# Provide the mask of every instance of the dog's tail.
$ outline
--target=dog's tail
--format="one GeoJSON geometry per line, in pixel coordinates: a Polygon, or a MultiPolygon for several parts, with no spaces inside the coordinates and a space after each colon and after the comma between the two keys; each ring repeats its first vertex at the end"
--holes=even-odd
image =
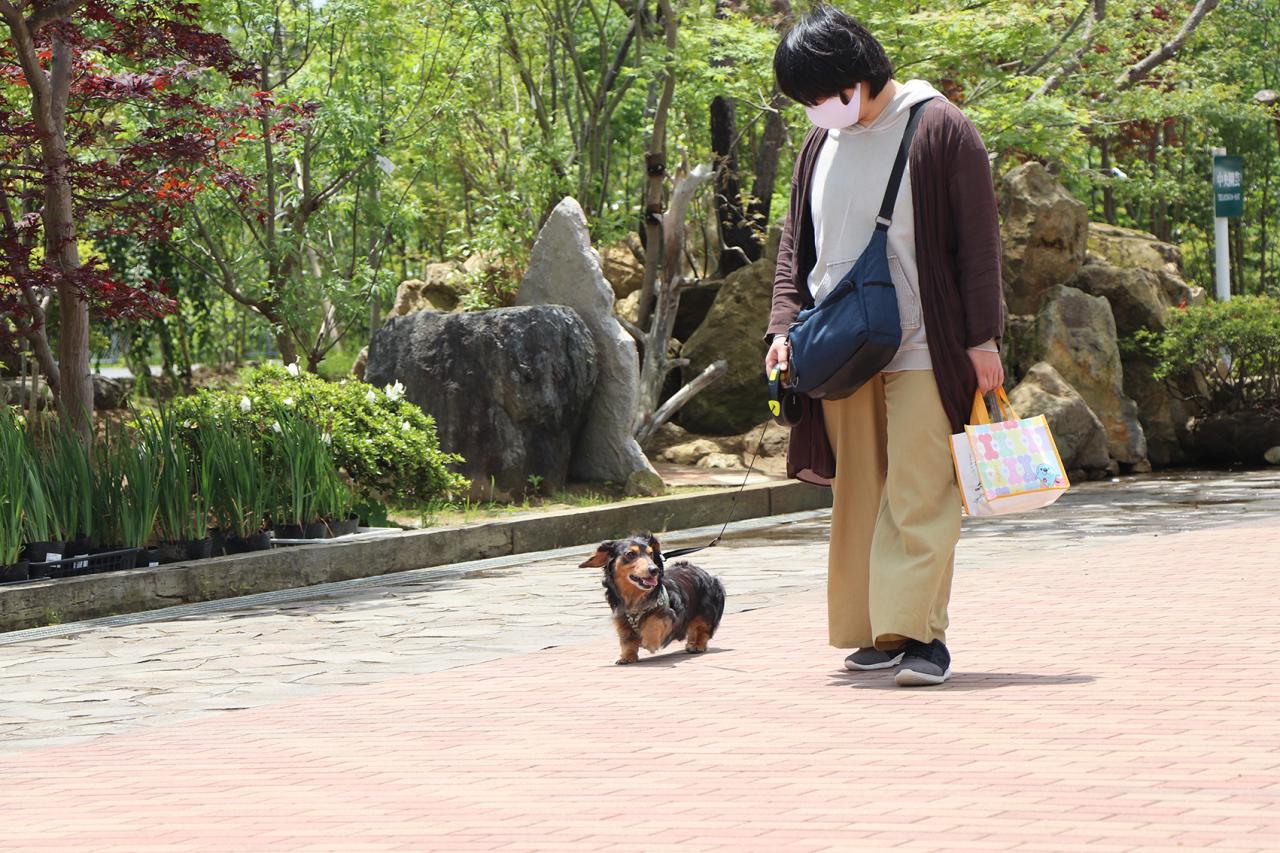
{"type": "Polygon", "coordinates": [[[710,577],[706,597],[706,618],[710,628],[710,633],[714,635],[722,618],[725,605],[726,593],[722,581],[717,577],[710,577]]]}

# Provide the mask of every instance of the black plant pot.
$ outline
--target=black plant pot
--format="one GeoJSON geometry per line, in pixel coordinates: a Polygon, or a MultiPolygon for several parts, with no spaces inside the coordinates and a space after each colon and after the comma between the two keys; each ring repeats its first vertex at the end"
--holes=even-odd
{"type": "Polygon", "coordinates": [[[282,524],[275,526],[274,531],[275,537],[281,539],[301,539],[306,537],[305,530],[303,526],[299,524],[282,524]]]}
{"type": "Polygon", "coordinates": [[[211,537],[198,540],[192,540],[185,543],[186,549],[185,559],[190,560],[209,559],[213,554],[213,543],[211,537]]]}
{"type": "Polygon", "coordinates": [[[81,534],[66,543],[66,550],[63,557],[80,556],[85,556],[91,553],[93,547],[91,539],[87,536],[81,534]]]}
{"type": "Polygon", "coordinates": [[[135,568],[148,568],[160,565],[160,552],[158,548],[137,548],[135,568]]]}
{"type": "Polygon", "coordinates": [[[209,528],[209,537],[212,556],[221,556],[227,553],[226,546],[227,533],[217,528],[209,528]]]}
{"type": "Polygon", "coordinates": [[[227,554],[239,554],[267,550],[271,547],[271,533],[264,531],[245,538],[234,536],[227,537],[225,545],[227,554]]]}
{"type": "Polygon", "coordinates": [[[329,527],[324,521],[310,523],[305,526],[305,533],[304,538],[309,539],[323,539],[330,538],[332,534],[329,527]]]}
{"type": "Polygon", "coordinates": [[[28,562],[25,560],[9,565],[0,565],[0,583],[10,583],[26,581],[29,577],[28,562]]]}
{"type": "Polygon", "coordinates": [[[341,536],[353,534],[358,532],[359,524],[359,519],[355,516],[336,521],[330,521],[329,524],[334,536],[341,536]]]}
{"type": "Polygon", "coordinates": [[[41,541],[29,543],[25,546],[20,559],[27,563],[45,562],[51,560],[58,560],[68,555],[67,547],[68,543],[64,541],[41,541]]]}
{"type": "Polygon", "coordinates": [[[187,541],[171,541],[167,542],[163,542],[155,549],[157,552],[160,565],[166,565],[183,561],[187,559],[187,552],[189,544],[187,541]]]}

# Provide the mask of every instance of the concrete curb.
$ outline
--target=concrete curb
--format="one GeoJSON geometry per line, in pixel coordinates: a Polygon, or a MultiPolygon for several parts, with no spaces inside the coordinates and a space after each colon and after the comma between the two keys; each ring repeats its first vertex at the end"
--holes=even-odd
{"type": "MultiPolygon", "coordinates": [[[[549,514],[298,547],[157,567],[0,587],[0,632],[359,578],[487,558],[550,550],[579,544],[588,545],[637,530],[669,531],[722,523],[729,515],[736,489],[639,500],[549,514]]],[[[828,507],[832,503],[830,490],[797,482],[755,484],[743,490],[732,513],[735,519],[757,518],[828,507]]]]}

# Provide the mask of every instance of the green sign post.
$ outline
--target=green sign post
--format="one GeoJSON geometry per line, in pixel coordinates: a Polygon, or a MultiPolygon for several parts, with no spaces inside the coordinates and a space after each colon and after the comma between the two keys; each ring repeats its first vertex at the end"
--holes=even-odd
{"type": "Polygon", "coordinates": [[[1243,158],[1239,156],[1215,155],[1213,161],[1213,180],[1215,203],[1215,217],[1237,218],[1242,216],[1244,199],[1243,158]]]}

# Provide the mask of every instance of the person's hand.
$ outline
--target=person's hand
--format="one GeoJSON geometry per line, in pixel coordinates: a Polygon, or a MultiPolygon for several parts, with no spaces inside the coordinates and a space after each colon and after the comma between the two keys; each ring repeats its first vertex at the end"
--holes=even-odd
{"type": "Polygon", "coordinates": [[[983,395],[1001,386],[1004,381],[1004,371],[1000,355],[996,352],[974,348],[967,351],[976,373],[978,381],[978,389],[983,395]]]}
{"type": "Polygon", "coordinates": [[[768,351],[765,361],[765,377],[771,376],[775,366],[784,371],[788,370],[789,345],[786,337],[780,335],[775,337],[768,351]]]}

